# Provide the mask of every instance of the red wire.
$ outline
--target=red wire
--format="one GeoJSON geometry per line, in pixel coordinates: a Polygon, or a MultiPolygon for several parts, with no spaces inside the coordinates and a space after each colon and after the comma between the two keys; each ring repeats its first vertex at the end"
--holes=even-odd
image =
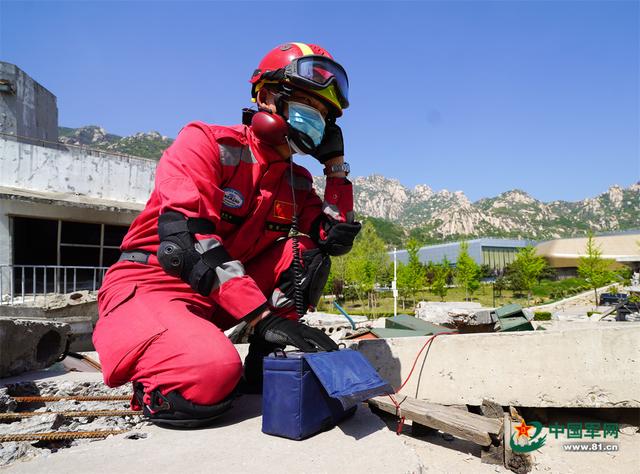
{"type": "Polygon", "coordinates": [[[442,335],[446,335],[459,334],[456,332],[444,332],[442,333],[434,334],[426,341],[418,353],[414,360],[413,365],[407,377],[400,387],[396,389],[395,393],[399,393],[404,387],[411,377],[416,366],[418,360],[420,356],[429,343],[434,340],[438,336],[442,335]]]}
{"type": "MultiPolygon", "coordinates": [[[[394,393],[397,394],[403,389],[413,374],[415,368],[418,360],[420,356],[426,347],[438,336],[442,335],[446,335],[459,334],[456,332],[444,332],[432,335],[423,345],[418,353],[415,358],[411,369],[408,375],[400,387],[396,389],[394,393]]],[[[394,396],[391,394],[387,394],[393,403],[396,408],[396,415],[398,418],[398,423],[396,431],[397,435],[401,435],[405,419],[405,417],[401,415],[401,403],[398,403],[394,396]]]]}

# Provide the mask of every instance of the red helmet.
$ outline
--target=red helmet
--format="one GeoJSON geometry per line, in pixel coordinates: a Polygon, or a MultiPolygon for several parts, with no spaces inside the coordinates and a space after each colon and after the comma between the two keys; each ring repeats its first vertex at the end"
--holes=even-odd
{"type": "Polygon", "coordinates": [[[286,83],[313,94],[326,103],[335,111],[337,116],[342,115],[342,110],[348,107],[348,80],[346,72],[342,66],[336,62],[328,51],[316,44],[296,43],[284,43],[270,51],[262,60],[250,79],[252,85],[252,97],[255,101],[257,93],[265,83],[286,83]]]}

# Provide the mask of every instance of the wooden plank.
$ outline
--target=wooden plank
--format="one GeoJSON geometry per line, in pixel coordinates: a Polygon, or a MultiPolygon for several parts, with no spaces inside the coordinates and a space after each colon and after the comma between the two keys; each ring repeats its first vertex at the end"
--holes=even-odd
{"type": "MultiPolygon", "coordinates": [[[[418,423],[475,443],[481,446],[489,446],[492,442],[490,434],[497,435],[501,433],[502,425],[501,420],[488,418],[458,409],[430,403],[410,397],[396,395],[397,401],[401,407],[402,415],[411,420],[418,423]]],[[[370,404],[386,412],[396,414],[396,407],[388,397],[376,397],[369,400],[370,404]]]]}

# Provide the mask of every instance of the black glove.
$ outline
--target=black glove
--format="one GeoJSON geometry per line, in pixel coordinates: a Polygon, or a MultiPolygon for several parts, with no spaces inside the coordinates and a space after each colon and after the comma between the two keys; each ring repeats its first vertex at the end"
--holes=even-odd
{"type": "Polygon", "coordinates": [[[329,224],[326,239],[319,239],[318,243],[321,250],[332,256],[340,256],[349,252],[357,235],[361,229],[361,225],[359,222],[345,223],[338,222],[329,224]]]}
{"type": "Polygon", "coordinates": [[[260,321],[256,324],[254,335],[270,343],[280,345],[291,345],[299,349],[304,352],[310,352],[338,350],[337,344],[321,330],[287,319],[271,314],[260,321]]]}
{"type": "Polygon", "coordinates": [[[344,145],[342,132],[339,126],[331,122],[326,124],[323,139],[316,149],[312,154],[319,162],[323,164],[330,159],[345,155],[344,154],[344,145]]]}

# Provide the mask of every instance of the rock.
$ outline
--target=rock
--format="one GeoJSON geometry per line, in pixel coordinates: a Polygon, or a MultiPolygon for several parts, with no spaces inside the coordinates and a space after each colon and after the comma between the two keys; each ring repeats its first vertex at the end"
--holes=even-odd
{"type": "Polygon", "coordinates": [[[0,377],[6,377],[19,374],[26,371],[42,369],[54,363],[65,351],[70,330],[67,324],[42,320],[35,320],[0,317],[0,373],[0,377]]]}
{"type": "Polygon", "coordinates": [[[33,447],[29,442],[7,442],[5,443],[0,443],[0,466],[9,464],[20,459],[24,460],[29,457],[33,457],[38,455],[38,449],[33,447]]]}
{"type": "Polygon", "coordinates": [[[10,396],[6,387],[2,387],[4,388],[0,388],[0,413],[12,412],[16,410],[17,404],[14,399],[10,396]]]}
{"type": "Polygon", "coordinates": [[[62,415],[52,414],[42,414],[44,415],[24,418],[15,422],[0,425],[0,434],[22,434],[54,431],[64,424],[65,419],[62,415]]]}

